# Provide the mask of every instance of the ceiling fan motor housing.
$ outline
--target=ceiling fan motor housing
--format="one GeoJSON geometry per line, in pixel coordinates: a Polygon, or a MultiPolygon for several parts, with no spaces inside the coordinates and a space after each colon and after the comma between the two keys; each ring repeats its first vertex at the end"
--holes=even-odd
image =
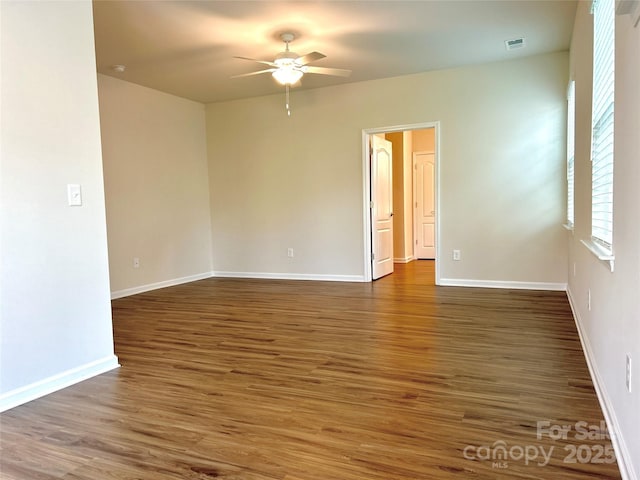
{"type": "Polygon", "coordinates": [[[289,65],[293,66],[295,64],[295,60],[299,58],[299,56],[297,53],[290,51],[280,52],[275,58],[274,63],[280,67],[289,65]]]}

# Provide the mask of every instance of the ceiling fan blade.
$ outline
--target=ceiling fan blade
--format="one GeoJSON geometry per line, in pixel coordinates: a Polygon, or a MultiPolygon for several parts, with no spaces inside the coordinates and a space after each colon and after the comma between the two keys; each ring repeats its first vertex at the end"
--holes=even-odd
{"type": "Polygon", "coordinates": [[[303,70],[306,73],[320,74],[338,76],[347,77],[351,75],[351,70],[340,69],[334,68],[318,67],[314,66],[305,66],[303,70]]]}
{"type": "Polygon", "coordinates": [[[269,73],[276,71],[276,68],[269,68],[271,69],[267,69],[259,71],[252,72],[244,74],[235,75],[230,77],[231,78],[235,78],[246,77],[260,74],[269,73]]]}
{"type": "Polygon", "coordinates": [[[295,60],[295,63],[299,65],[306,65],[310,63],[321,59],[326,57],[325,55],[319,52],[314,51],[310,53],[303,56],[299,57],[295,60]]]}
{"type": "Polygon", "coordinates": [[[235,56],[234,58],[246,60],[255,62],[267,65],[274,67],[276,66],[276,64],[270,61],[259,60],[251,58],[238,56],[235,56]]]}

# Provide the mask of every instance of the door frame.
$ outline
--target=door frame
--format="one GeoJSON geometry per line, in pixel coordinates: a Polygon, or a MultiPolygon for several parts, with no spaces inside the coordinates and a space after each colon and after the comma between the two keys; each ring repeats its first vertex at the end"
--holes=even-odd
{"type": "Polygon", "coordinates": [[[372,227],[370,206],[371,198],[371,171],[369,157],[371,145],[370,137],[375,134],[434,128],[435,142],[435,209],[436,213],[435,226],[435,284],[440,286],[440,221],[441,217],[440,208],[440,121],[382,127],[368,128],[362,130],[363,214],[363,262],[364,282],[372,282],[372,238],[372,227]]]}

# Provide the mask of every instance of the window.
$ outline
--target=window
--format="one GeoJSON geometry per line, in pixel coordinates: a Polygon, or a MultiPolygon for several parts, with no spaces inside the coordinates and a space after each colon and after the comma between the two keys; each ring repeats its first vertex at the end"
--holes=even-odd
{"type": "Polygon", "coordinates": [[[567,98],[567,172],[567,228],[573,228],[574,222],[574,165],[575,143],[575,82],[572,80],[569,84],[567,98]]]}
{"type": "Polygon", "coordinates": [[[594,20],[593,90],[592,109],[592,147],[591,151],[592,169],[592,241],[607,252],[612,254],[613,236],[613,181],[614,141],[614,102],[615,28],[615,0],[595,0],[592,9],[594,20]]]}

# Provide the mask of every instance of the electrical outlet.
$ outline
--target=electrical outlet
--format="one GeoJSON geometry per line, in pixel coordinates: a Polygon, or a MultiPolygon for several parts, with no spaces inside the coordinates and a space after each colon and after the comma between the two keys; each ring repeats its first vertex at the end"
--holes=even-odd
{"type": "Polygon", "coordinates": [[[138,257],[134,257],[133,260],[133,268],[139,268],[140,266],[140,259],[138,257]]]}
{"type": "Polygon", "coordinates": [[[454,250],[453,251],[453,260],[456,261],[460,261],[461,259],[461,251],[456,249],[454,250]]]}
{"type": "Polygon", "coordinates": [[[626,387],[629,393],[631,393],[632,389],[631,390],[632,369],[632,364],[631,355],[627,353],[626,358],[626,387]]]}
{"type": "Polygon", "coordinates": [[[573,275],[575,278],[576,274],[576,264],[574,261],[573,266],[573,275]]]}
{"type": "Polygon", "coordinates": [[[587,301],[587,305],[588,311],[591,311],[591,293],[589,288],[588,290],[587,301]]]}
{"type": "Polygon", "coordinates": [[[289,258],[293,258],[294,256],[294,249],[292,248],[288,248],[287,251],[287,255],[289,258]]]}

